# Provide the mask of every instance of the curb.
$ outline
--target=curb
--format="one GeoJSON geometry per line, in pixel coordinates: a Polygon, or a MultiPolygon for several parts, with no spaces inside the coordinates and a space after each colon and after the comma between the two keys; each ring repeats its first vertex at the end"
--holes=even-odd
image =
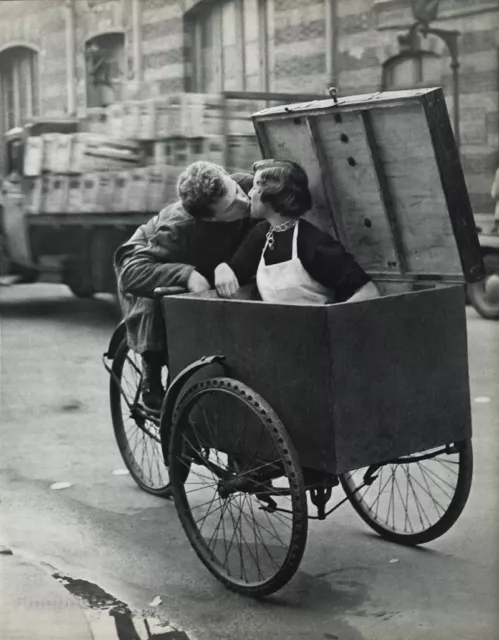
{"type": "Polygon", "coordinates": [[[93,636],[88,620],[80,604],[58,581],[39,566],[23,557],[16,555],[10,548],[0,545],[0,576],[3,587],[0,596],[0,619],[2,623],[2,640],[76,640],[93,640],[93,636]]]}

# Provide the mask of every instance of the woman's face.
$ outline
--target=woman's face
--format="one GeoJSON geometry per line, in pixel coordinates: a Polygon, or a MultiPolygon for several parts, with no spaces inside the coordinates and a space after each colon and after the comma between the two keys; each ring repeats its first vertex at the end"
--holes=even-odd
{"type": "Polygon", "coordinates": [[[253,186],[249,193],[251,205],[251,212],[250,214],[252,218],[266,218],[268,214],[272,212],[270,205],[261,201],[262,184],[261,175],[261,171],[257,171],[254,177],[253,186]]]}

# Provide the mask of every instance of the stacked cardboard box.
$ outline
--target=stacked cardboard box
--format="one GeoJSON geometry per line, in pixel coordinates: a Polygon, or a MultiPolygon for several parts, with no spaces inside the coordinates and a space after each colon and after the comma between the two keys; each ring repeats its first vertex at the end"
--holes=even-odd
{"type": "Polygon", "coordinates": [[[224,148],[224,140],[222,136],[209,136],[196,138],[174,137],[167,140],[154,142],[152,165],[160,165],[165,164],[184,168],[191,163],[200,160],[205,160],[219,164],[223,164],[224,148]]]}
{"type": "Polygon", "coordinates": [[[133,169],[140,165],[142,160],[140,145],[136,142],[125,140],[115,140],[108,137],[92,135],[93,134],[77,134],[79,138],[80,147],[73,157],[73,162],[72,167],[74,172],[79,173],[98,171],[111,171],[133,169]]]}
{"type": "Polygon", "coordinates": [[[259,145],[256,136],[244,135],[229,135],[227,138],[227,169],[232,172],[243,171],[252,172],[253,163],[261,159],[262,157],[259,145]]]}
{"type": "Polygon", "coordinates": [[[224,131],[236,135],[254,135],[251,114],[263,108],[264,103],[244,100],[229,100],[224,104],[221,95],[188,93],[177,93],[162,97],[126,101],[120,105],[113,105],[107,108],[107,124],[106,133],[114,138],[129,138],[146,140],[163,139],[174,137],[196,138],[222,135],[224,131]]]}
{"type": "Polygon", "coordinates": [[[253,163],[261,157],[251,121],[251,114],[265,106],[254,101],[236,100],[223,101],[220,95],[181,93],[159,97],[157,90],[128,90],[123,94],[124,102],[100,109],[89,109],[78,134],[50,134],[28,139],[25,158],[25,175],[31,177],[25,207],[32,213],[89,212],[153,212],[177,198],[176,185],[180,172],[193,161],[202,160],[225,164],[230,171],[250,171],[253,163]],[[150,159],[146,163],[144,149],[149,149],[150,159]]]}
{"type": "Polygon", "coordinates": [[[27,177],[35,177],[40,175],[42,171],[43,161],[43,138],[40,136],[32,136],[27,139],[26,143],[24,159],[24,175],[27,177]]]}
{"type": "Polygon", "coordinates": [[[82,176],[81,185],[81,213],[93,213],[97,212],[97,206],[98,194],[100,183],[98,173],[87,173],[82,176]]]}
{"type": "Polygon", "coordinates": [[[83,207],[83,187],[82,189],[83,177],[80,175],[73,175],[69,177],[67,201],[67,209],[68,213],[77,213],[82,211],[83,207]]]}
{"type": "Polygon", "coordinates": [[[107,131],[107,109],[99,107],[100,108],[88,108],[85,117],[81,123],[81,130],[100,135],[106,135],[107,131]]]}
{"type": "Polygon", "coordinates": [[[177,201],[177,191],[176,187],[179,176],[183,169],[182,167],[166,165],[148,167],[147,209],[149,211],[159,211],[166,205],[177,201]]]}
{"type": "MultiPolygon", "coordinates": [[[[27,178],[25,193],[25,210],[30,213],[52,213],[103,212],[110,211],[113,206],[113,196],[115,185],[115,172],[124,171],[130,172],[139,167],[142,161],[141,147],[138,142],[114,139],[94,133],[83,132],[74,134],[62,134],[52,133],[27,139],[24,162],[24,171],[27,178]]],[[[135,210],[146,210],[135,203],[135,210]]]]}
{"type": "Polygon", "coordinates": [[[44,213],[54,214],[59,213],[64,213],[67,207],[67,194],[69,178],[67,175],[52,174],[47,177],[45,184],[46,188],[44,195],[44,213]]]}
{"type": "Polygon", "coordinates": [[[24,187],[25,199],[25,204],[24,209],[26,213],[33,214],[41,213],[42,204],[42,178],[38,177],[33,178],[26,178],[24,187]]]}

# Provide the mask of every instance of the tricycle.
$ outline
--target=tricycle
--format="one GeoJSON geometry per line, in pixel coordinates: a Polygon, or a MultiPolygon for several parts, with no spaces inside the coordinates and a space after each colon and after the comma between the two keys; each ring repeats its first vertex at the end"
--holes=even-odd
{"type": "Polygon", "coordinates": [[[311,220],[341,240],[367,270],[383,294],[380,298],[352,303],[316,305],[279,305],[262,302],[254,288],[244,289],[234,299],[222,300],[212,291],[197,295],[159,289],[168,338],[168,378],[160,417],[148,412],[140,401],[141,366],[127,345],[125,327],[120,325],[111,340],[104,360],[110,375],[111,410],[116,439],[126,465],[138,486],[158,496],[172,497],[186,536],[202,563],[230,590],[256,597],[268,595],[283,587],[297,571],[306,546],[308,518],[323,520],[347,500],[369,527],[391,542],[412,546],[429,542],[444,534],[458,519],[469,497],[473,465],[464,282],[483,278],[483,266],[475,226],[442,91],[436,88],[320,101],[269,109],[252,116],[264,157],[292,158],[306,169],[315,201],[311,220]],[[342,487],[345,497],[328,509],[329,499],[342,487]]]}

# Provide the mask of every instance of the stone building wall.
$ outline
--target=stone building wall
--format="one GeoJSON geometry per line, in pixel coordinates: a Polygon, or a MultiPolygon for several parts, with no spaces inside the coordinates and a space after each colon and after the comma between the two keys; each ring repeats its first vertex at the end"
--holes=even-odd
{"type": "Polygon", "coordinates": [[[21,45],[30,47],[37,51],[39,67],[39,113],[50,115],[63,113],[66,107],[66,86],[65,82],[66,68],[66,43],[64,9],[62,3],[58,0],[51,0],[41,3],[36,0],[30,0],[23,2],[0,2],[0,51],[10,46],[21,45]]]}
{"type": "MultiPolygon", "coordinates": [[[[475,213],[492,213],[493,202],[489,194],[494,173],[499,164],[499,8],[497,0],[442,0],[438,19],[431,26],[447,30],[458,30],[462,34],[459,39],[460,125],[462,163],[475,213]]],[[[412,23],[411,0],[337,0],[338,49],[337,54],[338,84],[343,94],[361,93],[378,90],[381,82],[381,67],[386,60],[398,53],[397,35],[404,32],[398,27],[412,23]]],[[[451,60],[444,43],[436,37],[428,36],[422,47],[441,56],[442,84],[446,93],[451,118],[453,112],[451,60]]]]}
{"type": "MultiPolygon", "coordinates": [[[[411,0],[332,0],[332,28],[328,28],[327,0],[268,0],[268,89],[277,91],[323,92],[334,82],[342,95],[380,90],[383,63],[399,52],[397,37],[412,20],[411,0]]],[[[432,26],[460,30],[460,112],[463,165],[475,212],[491,213],[493,206],[489,193],[494,171],[499,164],[499,10],[497,0],[442,0],[439,18],[432,26]]],[[[63,115],[67,108],[66,58],[66,12],[64,0],[0,1],[0,50],[15,44],[31,45],[39,54],[40,114],[45,115],[63,115]]],[[[182,91],[192,70],[184,24],[184,12],[203,2],[208,4],[217,0],[142,0],[141,38],[143,82],[155,85],[158,92],[182,91]]],[[[118,31],[125,33],[125,82],[133,80],[132,0],[75,0],[77,61],[76,85],[78,110],[84,112],[86,102],[84,49],[88,39],[103,32],[118,31]]],[[[428,37],[422,46],[441,56],[442,79],[451,113],[453,108],[450,60],[444,44],[435,37],[428,37]]]]}
{"type": "Polygon", "coordinates": [[[270,40],[269,82],[271,90],[290,92],[324,92],[327,84],[326,67],[325,12],[325,0],[310,0],[306,3],[299,0],[274,0],[269,24],[270,40]]]}

